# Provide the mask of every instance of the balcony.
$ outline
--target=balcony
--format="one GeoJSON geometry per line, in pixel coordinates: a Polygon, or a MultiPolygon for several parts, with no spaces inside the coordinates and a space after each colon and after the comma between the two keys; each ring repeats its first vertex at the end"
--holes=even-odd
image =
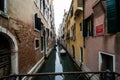
{"type": "Polygon", "coordinates": [[[75,11],[75,17],[78,16],[82,11],[83,13],[83,7],[82,0],[77,0],[77,7],[75,11]]]}

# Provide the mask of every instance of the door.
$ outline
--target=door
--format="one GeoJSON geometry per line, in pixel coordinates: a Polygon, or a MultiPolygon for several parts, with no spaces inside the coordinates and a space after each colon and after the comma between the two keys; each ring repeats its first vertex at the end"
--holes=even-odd
{"type": "Polygon", "coordinates": [[[11,52],[10,45],[8,39],[4,36],[0,34],[0,76],[6,76],[10,74],[11,74],[11,52]]]}

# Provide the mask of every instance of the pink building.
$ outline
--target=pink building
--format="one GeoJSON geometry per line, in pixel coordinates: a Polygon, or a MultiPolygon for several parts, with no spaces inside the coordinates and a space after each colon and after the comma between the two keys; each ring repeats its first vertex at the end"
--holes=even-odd
{"type": "Polygon", "coordinates": [[[119,23],[118,23],[120,18],[119,8],[119,2],[118,2],[115,0],[85,0],[84,3],[84,25],[83,30],[84,28],[83,35],[85,38],[84,42],[85,40],[86,56],[86,65],[88,69],[86,70],[93,71],[104,71],[108,69],[111,71],[117,72],[120,73],[120,67],[119,69],[120,63],[120,32],[119,23]]]}

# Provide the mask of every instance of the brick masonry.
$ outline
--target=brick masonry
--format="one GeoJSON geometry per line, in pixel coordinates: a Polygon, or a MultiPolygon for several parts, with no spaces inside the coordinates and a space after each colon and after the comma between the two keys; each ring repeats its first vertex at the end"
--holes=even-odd
{"type": "Polygon", "coordinates": [[[18,58],[19,63],[18,61],[19,65],[19,73],[27,73],[37,62],[37,61],[41,59],[43,55],[42,54],[40,48],[36,50],[35,51],[34,44],[34,39],[36,38],[40,38],[40,33],[36,32],[33,28],[35,27],[29,24],[27,24],[21,21],[10,19],[6,19],[2,17],[0,17],[0,26],[4,27],[5,28],[11,32],[15,37],[18,43],[18,54],[19,60],[18,58]]]}

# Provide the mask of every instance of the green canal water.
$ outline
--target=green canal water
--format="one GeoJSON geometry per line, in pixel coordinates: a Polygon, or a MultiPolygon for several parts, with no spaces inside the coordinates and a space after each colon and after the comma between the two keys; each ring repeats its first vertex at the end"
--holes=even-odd
{"type": "MultiPolygon", "coordinates": [[[[48,58],[48,59],[39,70],[38,73],[54,72],[71,72],[80,71],[80,70],[72,60],[68,54],[68,52],[66,55],[62,55],[61,57],[60,52],[60,50],[63,48],[61,46],[57,46],[56,49],[53,49],[50,54],[48,58]]],[[[49,80],[49,78],[50,77],[50,79],[51,80],[85,80],[84,77],[84,76],[79,77],[82,79],[77,79],[79,75],[61,75],[63,76],[58,75],[54,76],[56,75],[48,75],[50,76],[48,77],[49,76],[39,76],[34,78],[33,80],[49,80]]]]}

